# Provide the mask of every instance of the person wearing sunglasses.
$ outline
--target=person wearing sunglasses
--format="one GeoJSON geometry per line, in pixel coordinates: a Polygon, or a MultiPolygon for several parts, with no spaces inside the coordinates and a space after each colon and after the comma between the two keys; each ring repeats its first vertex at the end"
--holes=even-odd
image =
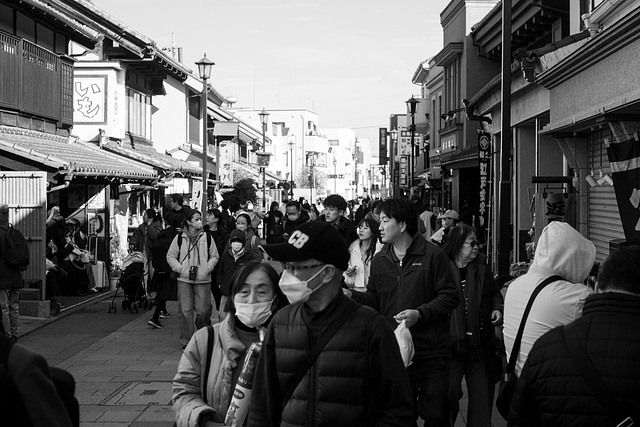
{"type": "Polygon", "coordinates": [[[487,257],[480,252],[476,229],[468,225],[460,224],[451,229],[443,242],[442,249],[448,255],[460,296],[460,302],[452,314],[450,321],[452,359],[449,366],[449,396],[451,407],[451,426],[455,424],[459,409],[459,400],[462,396],[462,377],[466,378],[469,402],[467,419],[472,421],[475,426],[490,426],[495,384],[500,379],[501,363],[494,350],[494,327],[501,322],[504,301],[499,287],[495,282],[489,265],[486,264],[487,257]]]}

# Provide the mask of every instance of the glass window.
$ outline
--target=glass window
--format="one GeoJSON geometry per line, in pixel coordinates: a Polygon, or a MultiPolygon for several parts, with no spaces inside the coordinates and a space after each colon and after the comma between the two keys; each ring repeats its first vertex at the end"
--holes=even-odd
{"type": "Polygon", "coordinates": [[[16,35],[25,39],[33,43],[36,43],[35,30],[35,21],[20,12],[17,12],[16,29],[16,35]]]}
{"type": "Polygon", "coordinates": [[[150,109],[151,97],[136,91],[130,88],[127,89],[128,107],[128,131],[134,135],[146,138],[149,138],[150,109]]]}
{"type": "Polygon", "coordinates": [[[0,4],[0,30],[4,31],[10,34],[13,34],[14,28],[14,20],[13,9],[5,5],[0,4]]]}

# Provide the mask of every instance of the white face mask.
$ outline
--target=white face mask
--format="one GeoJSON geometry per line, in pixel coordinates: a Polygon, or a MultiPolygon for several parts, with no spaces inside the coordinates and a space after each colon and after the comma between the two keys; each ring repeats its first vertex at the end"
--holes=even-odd
{"type": "Polygon", "coordinates": [[[230,245],[232,250],[237,253],[238,252],[243,248],[243,244],[242,242],[234,241],[235,242],[231,242],[230,245]]]}
{"type": "Polygon", "coordinates": [[[237,319],[245,325],[251,328],[256,328],[264,324],[268,320],[272,313],[271,306],[275,299],[274,300],[260,303],[242,303],[236,302],[234,303],[236,311],[235,315],[237,319]]]}
{"type": "Polygon", "coordinates": [[[297,277],[285,270],[283,272],[278,285],[291,304],[301,301],[306,302],[309,298],[311,294],[321,287],[324,283],[321,284],[316,288],[312,290],[308,287],[308,283],[324,270],[324,267],[313,276],[305,281],[298,279],[297,277]]]}

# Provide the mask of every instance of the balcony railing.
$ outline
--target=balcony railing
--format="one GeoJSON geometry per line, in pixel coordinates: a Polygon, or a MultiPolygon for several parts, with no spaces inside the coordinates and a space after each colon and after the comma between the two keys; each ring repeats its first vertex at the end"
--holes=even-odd
{"type": "Polygon", "coordinates": [[[0,32],[0,106],[5,108],[41,118],[54,120],[65,125],[73,125],[73,64],[71,60],[57,55],[30,42],[5,33],[0,32]]]}

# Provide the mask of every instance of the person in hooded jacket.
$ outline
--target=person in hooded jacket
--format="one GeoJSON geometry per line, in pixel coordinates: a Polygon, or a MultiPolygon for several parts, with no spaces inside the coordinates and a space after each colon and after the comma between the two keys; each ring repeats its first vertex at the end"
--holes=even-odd
{"type": "Polygon", "coordinates": [[[260,252],[247,249],[245,245],[246,239],[245,233],[241,230],[237,229],[231,232],[227,249],[221,255],[216,279],[222,295],[219,308],[221,320],[226,316],[226,307],[231,288],[233,274],[250,261],[257,261],[261,260],[260,252]]]}
{"type": "Polygon", "coordinates": [[[219,259],[219,255],[215,244],[209,244],[203,228],[201,213],[195,209],[186,212],[182,233],[176,236],[172,242],[166,256],[167,261],[173,272],[177,273],[178,297],[178,313],[180,332],[180,339],[184,346],[192,338],[194,331],[208,325],[211,302],[211,274],[219,259]],[[180,245],[177,240],[181,240],[180,245]]]}
{"type": "Polygon", "coordinates": [[[294,200],[290,200],[286,205],[285,215],[272,240],[273,243],[279,243],[286,242],[293,231],[300,225],[309,221],[310,219],[309,214],[302,209],[300,203],[294,200]]]}
{"type": "Polygon", "coordinates": [[[179,362],[178,371],[173,380],[173,405],[177,427],[205,427],[222,426],[233,395],[235,386],[242,370],[245,356],[252,343],[260,342],[259,329],[266,327],[276,311],[288,304],[287,299],[278,286],[278,275],[272,267],[257,260],[246,264],[232,276],[228,305],[228,315],[220,322],[211,327],[198,330],[189,342],[179,362]],[[213,340],[212,351],[207,350],[209,339],[213,340]]]}
{"type": "Polygon", "coordinates": [[[503,332],[507,358],[510,357],[516,335],[526,306],[532,293],[540,283],[551,276],[557,275],[563,278],[546,286],[537,296],[527,319],[515,368],[515,373],[519,377],[531,349],[536,340],[553,328],[570,323],[580,317],[586,298],[593,293],[592,289],[583,284],[592,269],[596,254],[595,245],[583,236],[570,225],[563,222],[555,221],[550,223],[544,228],[538,241],[533,261],[527,273],[519,277],[509,284],[505,297],[504,312],[504,327],[503,332]]]}

